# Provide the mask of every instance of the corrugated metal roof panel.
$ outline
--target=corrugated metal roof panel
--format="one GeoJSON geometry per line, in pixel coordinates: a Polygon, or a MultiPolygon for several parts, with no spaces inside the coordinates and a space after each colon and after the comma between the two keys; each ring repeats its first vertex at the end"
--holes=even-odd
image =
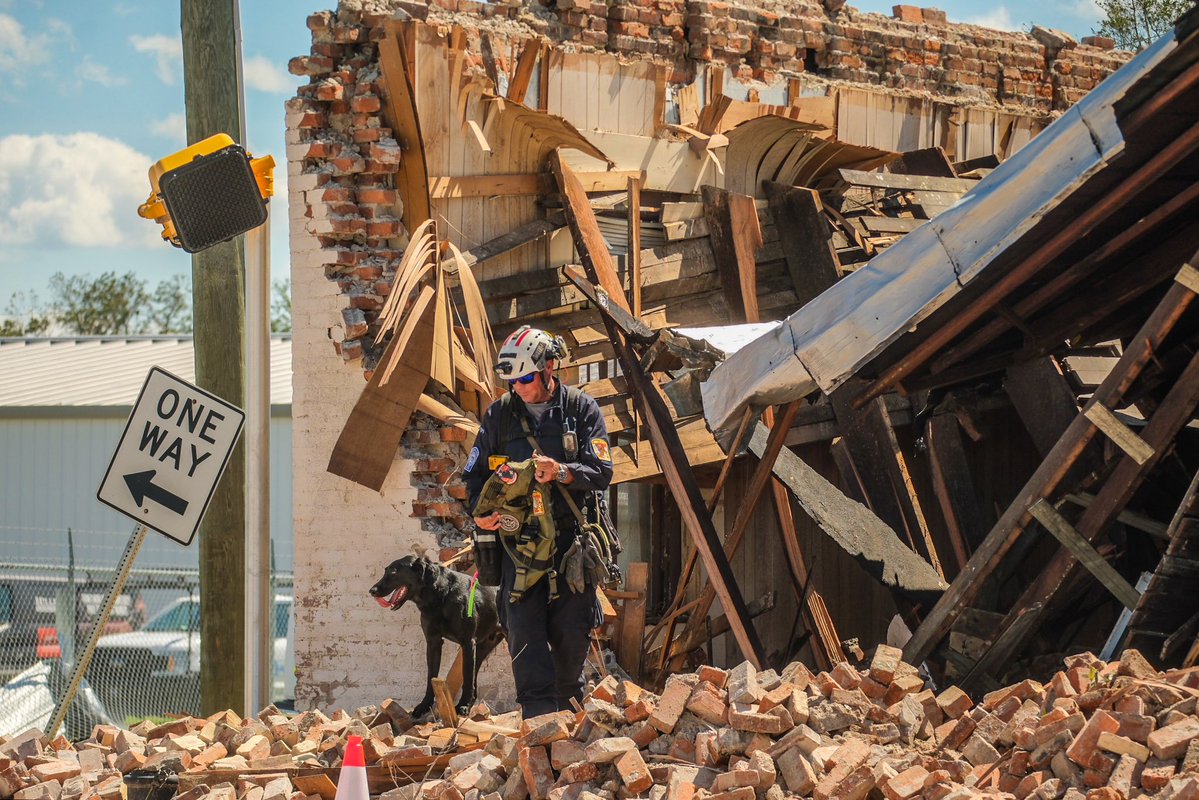
{"type": "MultiPolygon", "coordinates": [[[[150,368],[155,365],[188,381],[195,380],[192,336],[167,335],[163,336],[53,338],[37,339],[0,339],[0,407],[119,407],[132,406],[150,368]]],[[[273,335],[271,342],[271,405],[289,405],[292,401],[291,339],[289,335],[273,335]]]]}

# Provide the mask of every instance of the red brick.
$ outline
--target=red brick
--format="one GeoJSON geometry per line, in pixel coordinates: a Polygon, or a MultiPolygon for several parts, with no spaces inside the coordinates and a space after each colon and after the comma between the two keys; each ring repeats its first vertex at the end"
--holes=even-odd
{"type": "Polygon", "coordinates": [[[880,785],[881,790],[888,800],[908,800],[922,792],[924,782],[930,771],[919,765],[914,765],[889,779],[880,785]]]}
{"type": "Polygon", "coordinates": [[[1160,759],[1175,759],[1184,755],[1190,742],[1199,737],[1199,718],[1189,717],[1154,731],[1147,738],[1147,743],[1154,756],[1160,759]]]}
{"type": "Polygon", "coordinates": [[[1149,792],[1155,792],[1167,785],[1176,772],[1176,765],[1171,761],[1164,761],[1153,757],[1146,764],[1141,774],[1141,787],[1149,792]]]}
{"type": "Polygon", "coordinates": [[[973,703],[969,697],[959,688],[951,685],[936,697],[936,702],[946,717],[953,719],[958,718],[972,707],[973,703]]]}
{"type": "Polygon", "coordinates": [[[684,710],[691,693],[691,686],[684,682],[676,679],[668,682],[655,710],[648,722],[664,734],[672,732],[684,710]]]}
{"type": "Polygon", "coordinates": [[[519,766],[526,782],[530,797],[534,800],[547,800],[549,792],[554,783],[554,776],[545,746],[522,748],[519,752],[519,766]]]}
{"type": "Polygon", "coordinates": [[[616,759],[615,766],[622,780],[629,792],[635,795],[647,790],[654,784],[653,779],[639,751],[635,750],[629,750],[616,759]]]}

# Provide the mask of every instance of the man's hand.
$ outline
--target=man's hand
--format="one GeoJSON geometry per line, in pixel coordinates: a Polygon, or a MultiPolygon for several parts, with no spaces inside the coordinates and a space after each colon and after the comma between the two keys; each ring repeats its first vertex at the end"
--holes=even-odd
{"type": "Polygon", "coordinates": [[[499,529],[500,525],[500,512],[494,512],[482,517],[477,516],[473,518],[478,527],[484,530],[493,531],[499,529]]]}
{"type": "Polygon", "coordinates": [[[559,466],[555,459],[536,453],[532,456],[535,463],[535,479],[540,483],[544,484],[556,480],[559,466]]]}

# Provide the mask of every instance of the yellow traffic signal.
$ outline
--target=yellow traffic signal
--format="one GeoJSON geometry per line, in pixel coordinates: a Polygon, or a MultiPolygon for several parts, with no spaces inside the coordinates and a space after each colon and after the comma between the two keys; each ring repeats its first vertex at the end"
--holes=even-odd
{"type": "Polygon", "coordinates": [[[253,158],[226,134],[216,134],[157,162],[149,170],[151,195],[138,209],[139,216],[156,221],[163,226],[162,238],[190,253],[196,253],[261,225],[266,221],[266,205],[273,192],[273,157],[253,158]]]}

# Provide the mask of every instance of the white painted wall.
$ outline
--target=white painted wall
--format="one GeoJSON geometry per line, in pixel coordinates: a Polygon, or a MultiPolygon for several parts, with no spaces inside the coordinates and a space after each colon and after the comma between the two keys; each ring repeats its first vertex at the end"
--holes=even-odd
{"type": "MultiPolygon", "coordinates": [[[[407,605],[394,612],[380,608],[367,592],[389,562],[409,553],[427,551],[436,558],[436,539],[409,515],[417,493],[409,478],[412,463],[398,458],[379,493],[327,472],[329,457],[344,424],[365,385],[361,362],[344,363],[334,350],[332,336],[340,341],[341,311],[348,301],[324,274],[324,255],[305,225],[306,191],[316,192],[314,176],[298,175],[296,164],[290,163],[293,396],[293,463],[296,605],[296,699],[298,708],[349,709],[394,698],[410,709],[423,695],[426,676],[424,642],[417,609],[407,605]]],[[[480,681],[480,696],[500,706],[513,695],[507,653],[501,648],[492,656],[480,681]]],[[[443,652],[442,675],[448,670],[458,648],[447,644],[443,652]]]]}

